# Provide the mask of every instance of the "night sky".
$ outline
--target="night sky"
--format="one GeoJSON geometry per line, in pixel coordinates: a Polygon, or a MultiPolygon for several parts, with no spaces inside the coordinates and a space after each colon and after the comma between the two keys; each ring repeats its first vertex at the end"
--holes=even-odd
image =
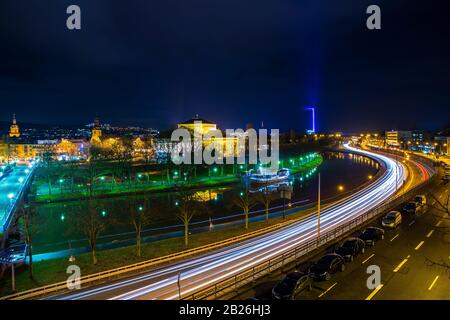
{"type": "Polygon", "coordinates": [[[0,120],[8,122],[15,111],[20,122],[59,124],[84,124],[92,121],[97,112],[105,123],[125,125],[139,125],[164,129],[198,114],[202,117],[218,123],[221,128],[245,128],[245,123],[252,123],[257,127],[263,120],[265,127],[304,130],[308,125],[308,113],[304,111],[304,106],[313,105],[318,109],[319,130],[351,132],[396,129],[425,128],[438,129],[450,123],[450,25],[443,1],[280,0],[0,0],[0,120]],[[66,7],[71,4],[80,5],[82,12],[82,31],[71,31],[66,28],[66,7]],[[371,31],[366,28],[366,7],[377,3],[382,9],[382,30],[371,31]]]}

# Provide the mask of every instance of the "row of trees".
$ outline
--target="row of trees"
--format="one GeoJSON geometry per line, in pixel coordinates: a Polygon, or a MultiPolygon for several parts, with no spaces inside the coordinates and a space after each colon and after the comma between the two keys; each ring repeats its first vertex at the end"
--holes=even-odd
{"type": "MultiPolygon", "coordinates": [[[[135,256],[142,257],[142,234],[146,227],[152,223],[158,208],[147,197],[144,201],[136,196],[129,196],[126,209],[128,213],[126,221],[113,214],[101,209],[98,201],[91,197],[82,200],[75,210],[64,217],[71,231],[81,232],[86,238],[90,248],[93,264],[98,264],[97,247],[99,236],[110,226],[121,223],[127,223],[133,226],[135,237],[135,256]]],[[[182,223],[184,230],[183,244],[188,248],[191,222],[194,216],[208,213],[208,208],[197,198],[196,193],[180,186],[177,193],[176,217],[182,223]]],[[[46,225],[41,217],[39,217],[36,208],[24,202],[20,207],[19,224],[22,229],[23,239],[29,248],[30,276],[33,279],[33,238],[46,225]]],[[[231,204],[243,210],[246,230],[249,226],[249,211],[259,203],[264,206],[266,219],[268,222],[270,205],[279,196],[266,190],[255,195],[245,189],[234,195],[231,204]]]]}

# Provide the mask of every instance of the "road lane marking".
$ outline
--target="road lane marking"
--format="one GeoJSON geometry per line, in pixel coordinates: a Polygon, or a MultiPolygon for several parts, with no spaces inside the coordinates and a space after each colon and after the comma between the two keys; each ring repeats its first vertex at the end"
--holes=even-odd
{"type": "Polygon", "coordinates": [[[420,249],[419,248],[424,244],[424,241],[421,241],[415,248],[416,251],[420,249]]]}
{"type": "Polygon", "coordinates": [[[427,236],[425,237],[430,238],[434,231],[435,230],[431,230],[427,235],[427,236]]]}
{"type": "Polygon", "coordinates": [[[370,255],[367,259],[366,259],[361,263],[363,264],[373,257],[375,254],[370,255]]]}
{"type": "Polygon", "coordinates": [[[377,286],[370,294],[365,300],[371,300],[378,292],[383,286],[383,284],[381,284],[377,286]]]}
{"type": "Polygon", "coordinates": [[[431,290],[437,281],[439,277],[440,276],[436,276],[435,278],[429,287],[428,290],[431,291],[431,290]]]}
{"type": "Polygon", "coordinates": [[[403,265],[408,261],[408,259],[404,259],[393,271],[394,273],[398,272],[403,265]]]}
{"type": "Polygon", "coordinates": [[[414,220],[408,224],[410,226],[415,223],[415,220],[414,220]]]}
{"type": "Polygon", "coordinates": [[[391,242],[399,236],[399,234],[398,234],[394,236],[390,241],[391,242]]]}
{"type": "Polygon", "coordinates": [[[328,292],[335,286],[337,285],[337,282],[335,283],[331,286],[325,291],[318,296],[320,298],[328,292]]]}
{"type": "Polygon", "coordinates": [[[441,220],[437,222],[435,226],[438,227],[439,227],[442,222],[442,220],[441,220]]]}

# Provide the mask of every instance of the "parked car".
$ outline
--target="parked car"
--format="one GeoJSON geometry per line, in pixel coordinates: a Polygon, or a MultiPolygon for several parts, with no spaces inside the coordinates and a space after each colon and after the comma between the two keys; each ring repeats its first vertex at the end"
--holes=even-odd
{"type": "Polygon", "coordinates": [[[272,290],[272,298],[280,300],[293,300],[297,294],[306,289],[311,290],[312,288],[312,282],[310,277],[308,274],[301,272],[293,272],[286,275],[284,279],[279,282],[272,290]]]}
{"type": "Polygon", "coordinates": [[[380,228],[374,227],[367,227],[358,237],[364,241],[366,245],[369,245],[374,246],[376,241],[385,239],[384,238],[384,230],[380,228]]]}
{"type": "Polygon", "coordinates": [[[353,261],[354,257],[365,252],[365,245],[364,241],[358,238],[352,237],[347,239],[335,250],[335,253],[341,256],[347,261],[353,261]]]}
{"type": "Polygon", "coordinates": [[[402,209],[403,211],[409,214],[415,214],[419,213],[420,207],[418,203],[414,201],[410,201],[405,204],[402,209]]]}
{"type": "Polygon", "coordinates": [[[425,195],[416,195],[415,199],[413,200],[416,202],[420,205],[425,206],[427,202],[426,197],[425,195]]]}
{"type": "Polygon", "coordinates": [[[402,217],[400,212],[398,211],[391,211],[382,218],[382,225],[383,227],[396,228],[402,221],[402,217]]]}
{"type": "Polygon", "coordinates": [[[340,270],[341,272],[345,270],[345,259],[341,256],[335,253],[331,253],[323,256],[315,263],[311,266],[309,270],[309,274],[313,280],[327,280],[331,279],[331,274],[335,273],[340,270]]]}

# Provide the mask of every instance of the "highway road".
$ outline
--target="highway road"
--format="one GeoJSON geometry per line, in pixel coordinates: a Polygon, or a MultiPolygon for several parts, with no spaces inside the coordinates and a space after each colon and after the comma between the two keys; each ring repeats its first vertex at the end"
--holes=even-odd
{"type": "MultiPolygon", "coordinates": [[[[386,233],[385,240],[377,242],[375,246],[356,258],[353,262],[347,263],[345,272],[335,274],[330,281],[315,282],[312,291],[304,291],[295,298],[299,300],[417,300],[450,300],[450,216],[436,200],[428,197],[428,210],[424,213],[417,216],[403,214],[403,223],[395,229],[385,229],[386,233]],[[366,282],[369,276],[366,268],[371,265],[380,266],[381,276],[381,285],[373,291],[367,287],[366,282]]],[[[270,299],[273,286],[282,278],[284,274],[279,273],[266,278],[253,288],[242,294],[239,298],[243,299],[253,296],[263,299],[270,299]]],[[[429,190],[439,202],[445,203],[449,194],[450,184],[439,181],[429,190]]],[[[335,247],[330,247],[326,251],[319,253],[308,262],[297,267],[301,269],[307,269],[311,263],[327,252],[332,252],[335,247]]],[[[381,227],[380,222],[372,224],[381,227]]]]}
{"type": "MultiPolygon", "coordinates": [[[[49,299],[109,299],[113,300],[146,299],[179,299],[178,275],[181,274],[181,296],[187,296],[229,276],[241,273],[240,272],[302,243],[315,238],[317,233],[317,216],[313,215],[288,226],[241,243],[210,252],[191,259],[176,263],[121,280],[83,289],[67,294],[55,296],[49,299]]],[[[321,232],[325,233],[357,217],[382,203],[400,189],[406,177],[406,170],[402,162],[393,160],[385,156],[366,151],[357,150],[349,146],[345,146],[351,151],[363,153],[372,156],[385,164],[386,170],[381,177],[368,186],[352,195],[325,209],[321,213],[321,232]]]]}

